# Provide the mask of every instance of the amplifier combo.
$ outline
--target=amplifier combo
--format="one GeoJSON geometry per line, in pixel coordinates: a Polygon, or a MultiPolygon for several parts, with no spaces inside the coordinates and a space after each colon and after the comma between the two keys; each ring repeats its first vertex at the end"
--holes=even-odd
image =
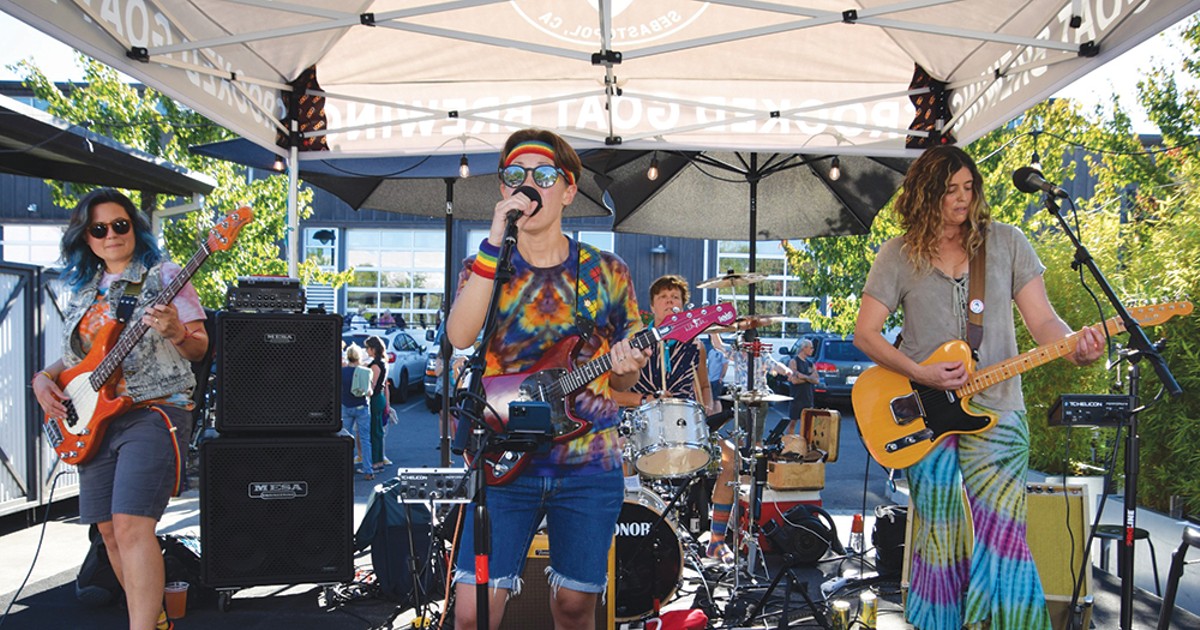
{"type": "Polygon", "coordinates": [[[1127,395],[1103,394],[1063,394],[1050,409],[1048,417],[1048,426],[1065,426],[1108,427],[1121,425],[1132,409],[1132,397],[1127,395]]]}
{"type": "Polygon", "coordinates": [[[266,276],[239,276],[236,286],[228,287],[226,309],[232,311],[267,312],[288,312],[299,313],[304,311],[306,303],[304,290],[297,278],[266,276]]]}
{"type": "Polygon", "coordinates": [[[395,476],[396,484],[393,491],[401,502],[465,503],[470,502],[471,486],[465,470],[461,468],[399,468],[395,476]]]}

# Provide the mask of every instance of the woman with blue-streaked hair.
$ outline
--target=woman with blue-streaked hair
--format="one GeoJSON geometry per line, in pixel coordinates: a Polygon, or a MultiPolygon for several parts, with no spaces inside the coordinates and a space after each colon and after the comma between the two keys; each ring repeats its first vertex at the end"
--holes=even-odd
{"type": "Polygon", "coordinates": [[[44,413],[53,418],[66,418],[68,397],[56,382],[63,371],[81,363],[118,317],[118,305],[123,297],[133,298],[129,322],[138,317],[149,329],[122,362],[116,385],[117,394],[132,399],[132,409],[108,419],[93,454],[79,465],[80,488],[79,503],[81,524],[96,524],[103,537],[109,560],[125,592],[131,630],[172,629],[163,609],[164,564],[155,528],[170,498],[179,491],[191,429],[193,376],[191,362],[203,358],[209,341],[204,329],[205,314],[193,287],[188,283],[167,305],[152,304],[181,270],[160,252],[149,223],[127,196],[113,189],[99,189],[85,196],[73,210],[61,243],[63,279],[71,290],[63,316],[62,358],[32,376],[32,387],[44,413]]]}

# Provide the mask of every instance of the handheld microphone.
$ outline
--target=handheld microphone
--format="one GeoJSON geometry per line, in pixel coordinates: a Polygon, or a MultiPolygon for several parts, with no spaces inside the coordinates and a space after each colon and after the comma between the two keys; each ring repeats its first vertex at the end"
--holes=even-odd
{"type": "Polygon", "coordinates": [[[1013,181],[1016,187],[1022,192],[1035,194],[1039,192],[1043,192],[1057,198],[1069,198],[1068,193],[1058,186],[1046,181],[1039,170],[1027,166],[1017,169],[1013,174],[1013,181]]]}
{"type": "MultiPolygon", "coordinates": [[[[535,188],[525,185],[519,187],[513,191],[512,195],[522,194],[528,198],[534,205],[534,211],[527,216],[533,217],[541,210],[543,203],[540,193],[535,188]]],[[[507,218],[511,223],[521,218],[522,212],[518,210],[513,210],[508,213],[507,218]]]]}

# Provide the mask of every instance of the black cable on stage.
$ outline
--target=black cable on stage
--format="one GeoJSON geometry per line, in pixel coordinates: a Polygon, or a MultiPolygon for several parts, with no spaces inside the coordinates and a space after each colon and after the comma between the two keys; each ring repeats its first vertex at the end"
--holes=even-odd
{"type": "Polygon", "coordinates": [[[60,471],[54,476],[47,501],[43,520],[36,548],[28,570],[21,583],[14,593],[13,597],[0,616],[0,626],[2,626],[31,576],[42,547],[44,536],[48,523],[50,509],[53,503],[53,497],[58,481],[66,471],[60,471]]]}

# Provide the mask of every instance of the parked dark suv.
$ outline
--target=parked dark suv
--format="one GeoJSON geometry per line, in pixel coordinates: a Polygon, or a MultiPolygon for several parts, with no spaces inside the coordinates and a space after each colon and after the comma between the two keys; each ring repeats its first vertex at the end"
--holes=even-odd
{"type": "MultiPolygon", "coordinates": [[[[814,348],[812,360],[820,381],[815,388],[815,404],[819,407],[827,407],[837,403],[848,404],[853,383],[862,372],[875,364],[860,350],[853,345],[853,335],[842,337],[837,335],[818,333],[802,336],[812,340],[814,348]]],[[[786,364],[798,349],[800,339],[791,346],[779,349],[780,361],[786,364]]],[[[785,379],[773,376],[771,382],[772,389],[778,393],[787,394],[788,385],[785,379]]]]}

